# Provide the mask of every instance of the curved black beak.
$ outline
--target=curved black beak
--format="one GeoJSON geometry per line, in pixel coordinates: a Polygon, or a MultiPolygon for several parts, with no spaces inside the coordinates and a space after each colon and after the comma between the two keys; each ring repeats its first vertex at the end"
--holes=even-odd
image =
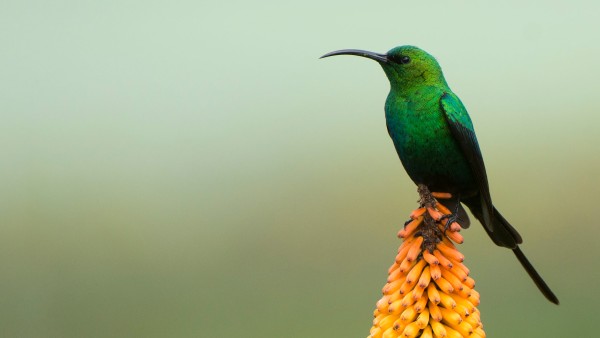
{"type": "Polygon", "coordinates": [[[388,63],[389,61],[386,54],[380,54],[368,51],[355,49],[345,49],[343,50],[333,51],[322,56],[319,58],[324,58],[332,56],[341,55],[354,55],[368,58],[376,61],[382,63],[388,63]]]}

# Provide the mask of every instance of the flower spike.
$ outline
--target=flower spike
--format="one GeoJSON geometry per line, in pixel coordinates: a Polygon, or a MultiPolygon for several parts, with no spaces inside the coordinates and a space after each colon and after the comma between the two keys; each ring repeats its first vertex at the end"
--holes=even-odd
{"type": "Polygon", "coordinates": [[[474,290],[475,282],[469,275],[469,270],[463,263],[465,257],[458,250],[454,244],[460,244],[465,240],[459,233],[461,226],[457,223],[447,224],[452,212],[437,200],[453,198],[451,194],[446,192],[431,192],[421,184],[418,189],[420,196],[420,207],[412,212],[410,216],[411,220],[398,232],[398,237],[403,239],[394,263],[388,270],[388,280],[383,289],[383,297],[377,302],[372,326],[369,337],[374,338],[421,337],[429,338],[440,337],[485,337],[478,307],[480,301],[478,292],[474,290]]]}

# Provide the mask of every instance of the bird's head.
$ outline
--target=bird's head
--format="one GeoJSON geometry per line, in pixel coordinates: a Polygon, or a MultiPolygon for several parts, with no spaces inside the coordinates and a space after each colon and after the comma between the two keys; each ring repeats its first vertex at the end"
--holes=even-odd
{"type": "Polygon", "coordinates": [[[385,54],[380,54],[368,51],[352,49],[340,50],[328,53],[322,56],[322,58],[338,55],[354,55],[368,58],[376,61],[381,65],[389,80],[392,88],[408,88],[417,85],[446,85],[446,83],[441,68],[435,58],[423,50],[413,46],[400,46],[392,49],[385,54]]]}

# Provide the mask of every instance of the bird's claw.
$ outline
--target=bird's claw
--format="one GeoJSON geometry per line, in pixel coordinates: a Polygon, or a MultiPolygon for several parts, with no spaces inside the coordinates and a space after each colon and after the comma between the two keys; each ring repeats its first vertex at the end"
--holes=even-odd
{"type": "Polygon", "coordinates": [[[448,219],[447,220],[444,226],[444,234],[449,229],[452,224],[458,220],[458,217],[456,213],[449,215],[444,215],[441,219],[441,220],[446,219],[448,219]]]}
{"type": "Polygon", "coordinates": [[[444,234],[450,228],[453,223],[458,221],[459,219],[458,215],[460,206],[460,197],[459,195],[454,212],[451,214],[446,214],[439,220],[447,219],[447,220],[444,226],[444,234]]]}

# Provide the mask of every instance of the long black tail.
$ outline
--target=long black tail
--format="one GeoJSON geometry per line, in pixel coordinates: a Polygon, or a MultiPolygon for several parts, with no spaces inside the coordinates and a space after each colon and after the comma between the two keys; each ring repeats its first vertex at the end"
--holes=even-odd
{"type": "Polygon", "coordinates": [[[559,300],[535,269],[518,246],[512,250],[515,255],[523,267],[527,272],[538,288],[549,301],[555,304],[559,305],[559,300]]]}
{"type": "MultiPolygon", "coordinates": [[[[512,249],[515,255],[523,267],[527,272],[539,289],[548,300],[555,304],[560,304],[557,298],[520,249],[518,245],[522,243],[522,238],[513,226],[494,208],[494,213],[491,221],[492,223],[490,228],[494,231],[488,231],[488,227],[484,226],[485,230],[495,244],[512,249]]],[[[469,208],[473,214],[480,222],[484,222],[483,215],[479,198],[468,199],[463,201],[469,208]]]]}

